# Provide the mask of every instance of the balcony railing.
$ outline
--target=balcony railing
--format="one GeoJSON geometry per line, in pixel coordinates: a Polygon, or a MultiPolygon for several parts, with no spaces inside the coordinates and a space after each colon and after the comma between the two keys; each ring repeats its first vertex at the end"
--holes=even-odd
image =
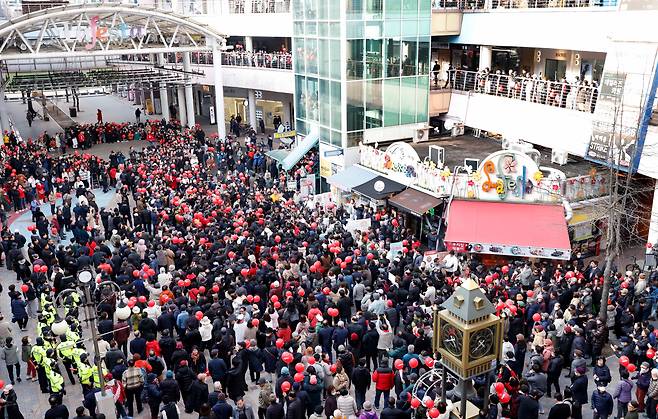
{"type": "Polygon", "coordinates": [[[484,11],[508,9],[563,8],[613,7],[617,6],[617,0],[432,0],[432,10],[439,11],[449,9],[457,9],[467,11],[484,11]]]}
{"type": "Polygon", "coordinates": [[[228,66],[252,67],[288,70],[292,70],[292,55],[288,53],[243,52],[239,52],[226,52],[222,54],[222,64],[228,66]]]}
{"type": "Polygon", "coordinates": [[[228,0],[228,12],[236,14],[251,13],[259,14],[262,13],[290,13],[290,0],[228,0]]]}
{"type": "Polygon", "coordinates": [[[487,73],[482,71],[448,70],[448,80],[432,89],[444,88],[510,98],[540,104],[593,113],[595,108],[598,95],[598,87],[594,85],[552,81],[537,76],[529,77],[523,77],[512,75],[487,73]]]}
{"type": "Polygon", "coordinates": [[[221,12],[220,2],[216,0],[0,0],[0,9],[5,17],[11,19],[15,18],[21,15],[40,10],[67,5],[102,4],[115,4],[136,5],[142,7],[149,7],[164,11],[171,11],[188,16],[209,14],[221,12]]]}

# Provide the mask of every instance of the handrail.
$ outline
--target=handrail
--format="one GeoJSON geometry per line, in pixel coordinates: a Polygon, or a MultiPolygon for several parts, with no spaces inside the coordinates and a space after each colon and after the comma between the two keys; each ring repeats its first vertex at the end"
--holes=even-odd
{"type": "Polygon", "coordinates": [[[525,77],[514,74],[504,74],[500,72],[493,73],[485,71],[448,70],[448,79],[442,87],[458,90],[517,99],[540,104],[593,113],[595,108],[598,95],[598,87],[595,81],[591,85],[586,81],[578,83],[563,81],[552,81],[540,76],[525,77]]]}
{"type": "Polygon", "coordinates": [[[292,54],[288,53],[246,52],[233,51],[222,53],[222,64],[228,66],[250,67],[267,68],[288,70],[292,70],[292,54]]]}

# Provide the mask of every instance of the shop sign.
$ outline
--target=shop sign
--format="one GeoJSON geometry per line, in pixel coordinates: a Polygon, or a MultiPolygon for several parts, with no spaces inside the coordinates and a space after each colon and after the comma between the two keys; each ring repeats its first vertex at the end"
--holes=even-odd
{"type": "Polygon", "coordinates": [[[605,174],[598,174],[594,171],[588,175],[566,179],[564,190],[564,198],[571,202],[575,202],[592,199],[608,195],[609,193],[609,186],[605,174]]]}
{"type": "Polygon", "coordinates": [[[297,135],[296,130],[291,130],[293,131],[278,132],[274,133],[274,138],[276,139],[289,138],[293,138],[297,135]]]}
{"type": "Polygon", "coordinates": [[[565,260],[569,260],[571,256],[571,249],[563,249],[536,247],[520,246],[506,245],[491,243],[475,243],[453,242],[446,242],[446,248],[459,253],[472,252],[470,253],[493,254],[516,257],[539,258],[545,258],[565,260]]]}
{"type": "Polygon", "coordinates": [[[332,176],[332,165],[330,161],[321,158],[320,163],[320,176],[326,178],[332,176]]]}
{"type": "Polygon", "coordinates": [[[483,159],[476,171],[451,173],[449,168],[440,169],[430,160],[423,161],[407,152],[408,148],[395,145],[404,144],[415,154],[415,150],[405,143],[394,143],[385,151],[366,145],[360,145],[360,162],[363,166],[377,171],[396,181],[419,188],[437,196],[453,196],[457,198],[493,201],[522,202],[558,202],[562,201],[565,176],[561,171],[544,167],[540,168],[528,154],[511,150],[502,150],[494,153],[483,159]],[[388,152],[394,145],[393,152],[388,152]]]}

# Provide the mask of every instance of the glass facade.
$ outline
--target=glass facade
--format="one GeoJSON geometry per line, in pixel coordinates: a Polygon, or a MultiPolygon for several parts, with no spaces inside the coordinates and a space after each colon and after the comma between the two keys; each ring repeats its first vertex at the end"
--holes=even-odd
{"type": "Polygon", "coordinates": [[[427,0],[295,0],[293,4],[295,65],[296,95],[296,125],[299,131],[306,134],[312,123],[320,126],[322,142],[349,147],[358,145],[365,129],[388,127],[398,125],[427,122],[431,32],[431,2],[427,0]],[[341,24],[345,25],[343,38],[341,38],[341,24]],[[346,115],[346,126],[343,125],[342,113],[346,115]],[[343,92],[346,103],[341,102],[343,92]]]}

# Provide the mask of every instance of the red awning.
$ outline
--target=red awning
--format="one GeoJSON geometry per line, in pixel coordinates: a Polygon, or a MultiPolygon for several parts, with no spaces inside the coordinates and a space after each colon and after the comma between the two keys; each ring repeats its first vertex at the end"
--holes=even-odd
{"type": "Polygon", "coordinates": [[[447,229],[444,241],[449,250],[464,251],[487,254],[497,254],[524,257],[537,257],[569,260],[571,250],[564,210],[561,205],[512,203],[460,200],[454,200],[451,204],[447,220],[447,229]]]}

